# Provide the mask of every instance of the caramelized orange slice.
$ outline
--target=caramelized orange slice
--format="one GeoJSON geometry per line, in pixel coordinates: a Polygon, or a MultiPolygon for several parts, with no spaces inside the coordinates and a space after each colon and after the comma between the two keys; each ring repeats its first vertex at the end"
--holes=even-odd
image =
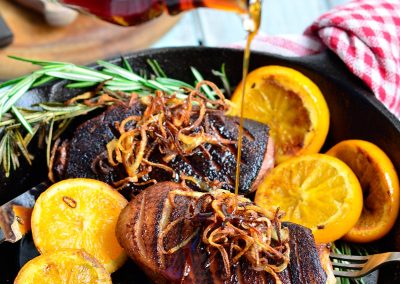
{"type": "Polygon", "coordinates": [[[393,226],[398,216],[399,204],[399,180],[393,165],[387,155],[377,146],[369,142],[360,140],[348,140],[338,143],[326,153],[342,160],[351,168],[358,178],[363,189],[364,199],[362,214],[356,225],[343,237],[347,240],[354,242],[369,242],[377,240],[387,234],[393,226]]]}
{"type": "Polygon", "coordinates": [[[93,284],[101,283],[103,284],[112,283],[110,275],[102,265],[94,258],[83,250],[73,249],[63,249],[40,255],[25,264],[19,272],[14,282],[16,284],[38,284],[71,283],[82,283],[93,284]]]}
{"type": "Polygon", "coordinates": [[[40,195],[34,207],[31,222],[33,239],[37,248],[42,254],[63,248],[70,248],[83,249],[92,255],[102,263],[108,272],[112,273],[122,266],[126,259],[126,255],[124,251],[117,241],[115,233],[116,224],[121,210],[127,205],[127,201],[122,195],[107,184],[96,180],[77,178],[79,179],[70,179],[59,182],[53,185],[40,195]]]}
{"type": "MultiPolygon", "coordinates": [[[[294,156],[311,153],[317,153],[322,146],[326,138],[329,126],[329,111],[325,100],[318,87],[308,78],[299,72],[293,69],[281,66],[266,66],[257,69],[248,74],[246,85],[246,92],[244,106],[244,117],[252,119],[266,124],[270,127],[271,135],[275,143],[275,159],[278,164],[294,156]]],[[[229,113],[231,115],[238,115],[239,113],[242,95],[242,86],[243,82],[241,82],[235,91],[231,99],[234,105],[229,113]]]]}

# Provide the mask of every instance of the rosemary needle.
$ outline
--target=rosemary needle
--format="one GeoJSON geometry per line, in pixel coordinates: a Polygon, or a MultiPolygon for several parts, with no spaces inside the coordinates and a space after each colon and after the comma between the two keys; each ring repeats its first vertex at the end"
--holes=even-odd
{"type": "Polygon", "coordinates": [[[31,126],[28,121],[24,118],[20,111],[14,106],[11,106],[12,110],[18,119],[29,133],[32,134],[33,134],[33,130],[31,126]]]}
{"type": "MultiPolygon", "coordinates": [[[[214,94],[209,87],[210,86],[204,85],[201,87],[204,92],[208,98],[214,100],[216,99],[214,94]]],[[[196,79],[196,83],[197,83],[204,80],[203,76],[200,73],[196,68],[192,67],[191,66],[191,70],[193,74],[196,79]]]]}

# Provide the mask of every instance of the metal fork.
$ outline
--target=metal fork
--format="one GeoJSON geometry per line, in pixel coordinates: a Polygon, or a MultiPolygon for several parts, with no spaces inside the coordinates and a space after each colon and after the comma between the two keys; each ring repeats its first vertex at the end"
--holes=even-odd
{"type": "Polygon", "coordinates": [[[333,268],[340,268],[343,270],[333,270],[335,276],[339,277],[352,278],[356,278],[364,276],[372,272],[378,268],[383,265],[391,262],[400,261],[400,252],[388,252],[386,253],[382,253],[364,256],[342,255],[340,254],[330,253],[330,257],[332,264],[333,268]],[[344,262],[338,262],[340,261],[346,261],[344,262]]]}

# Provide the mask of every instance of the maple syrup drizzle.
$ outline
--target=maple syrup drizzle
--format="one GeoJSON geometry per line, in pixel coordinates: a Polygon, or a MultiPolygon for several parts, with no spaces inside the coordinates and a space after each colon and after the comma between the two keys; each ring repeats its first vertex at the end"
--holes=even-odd
{"type": "Polygon", "coordinates": [[[243,21],[244,28],[248,32],[246,44],[244,51],[243,63],[242,76],[242,92],[240,112],[240,118],[238,138],[237,155],[236,170],[235,189],[235,193],[237,196],[239,192],[240,176],[240,171],[241,159],[243,134],[244,112],[245,97],[246,87],[246,81],[248,73],[250,54],[250,49],[252,41],[257,33],[259,29],[261,18],[261,0],[251,0],[249,4],[249,11],[247,16],[243,21]]]}

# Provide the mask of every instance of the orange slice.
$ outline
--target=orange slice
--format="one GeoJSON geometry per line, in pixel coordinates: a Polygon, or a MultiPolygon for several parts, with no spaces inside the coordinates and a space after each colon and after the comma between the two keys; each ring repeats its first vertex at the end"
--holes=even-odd
{"type": "Polygon", "coordinates": [[[107,184],[96,180],[77,178],[79,179],[70,179],[59,182],[53,185],[40,195],[34,207],[31,221],[32,233],[34,242],[37,248],[42,254],[63,248],[70,248],[83,249],[92,255],[102,263],[108,272],[112,273],[122,266],[126,259],[126,254],[116,239],[115,230],[116,224],[121,210],[127,205],[127,201],[122,195],[107,184]]]}
{"type": "Polygon", "coordinates": [[[103,284],[112,283],[110,275],[102,265],[94,258],[83,250],[71,249],[62,249],[64,250],[53,251],[39,256],[26,263],[19,272],[14,282],[16,284],[41,284],[68,283],[85,283],[90,284],[101,283],[103,284]]]}
{"type": "Polygon", "coordinates": [[[347,165],[338,159],[324,154],[310,154],[293,158],[279,165],[273,169],[256,191],[255,202],[260,206],[267,208],[279,209],[286,213],[282,220],[303,225],[311,229],[317,243],[326,243],[339,239],[349,231],[356,223],[361,213],[363,198],[361,188],[356,176],[347,165]]]}
{"type": "MultiPolygon", "coordinates": [[[[282,162],[293,156],[311,153],[317,153],[322,146],[326,138],[329,126],[329,111],[325,100],[318,87],[309,79],[299,72],[293,69],[281,66],[264,66],[249,73],[246,82],[246,92],[244,106],[244,117],[249,118],[267,124],[270,128],[270,134],[275,143],[275,159],[277,164],[282,162]]],[[[231,99],[236,107],[233,107],[229,114],[239,115],[242,95],[242,86],[243,82],[241,82],[235,91],[231,99]]]]}
{"type": "Polygon", "coordinates": [[[344,237],[346,240],[356,242],[369,242],[377,240],[387,234],[393,226],[398,216],[399,204],[399,180],[393,165],[387,155],[377,146],[369,142],[360,140],[347,140],[339,143],[326,153],[342,160],[351,168],[358,178],[362,187],[364,196],[364,202],[361,216],[357,223],[344,237]]]}

